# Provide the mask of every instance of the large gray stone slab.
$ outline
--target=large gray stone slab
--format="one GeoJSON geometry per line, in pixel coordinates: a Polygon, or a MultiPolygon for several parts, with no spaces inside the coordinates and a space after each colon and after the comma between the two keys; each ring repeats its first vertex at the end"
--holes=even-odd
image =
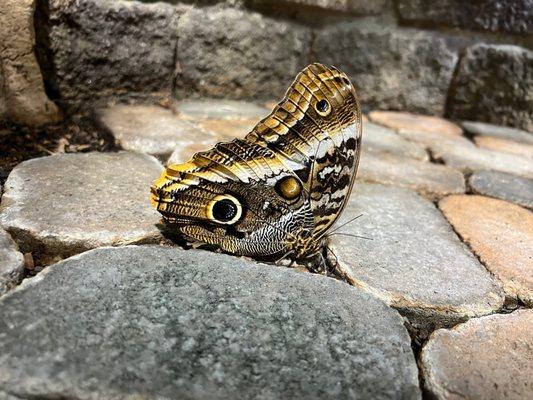
{"type": "Polygon", "coordinates": [[[440,400],[484,399],[498,400],[499,399],[514,400],[530,399],[533,395],[533,381],[531,373],[533,369],[533,310],[519,310],[507,315],[494,315],[473,319],[450,330],[439,330],[432,334],[430,339],[423,349],[421,355],[421,367],[427,389],[432,398],[440,400]]]}
{"type": "Polygon", "coordinates": [[[56,260],[99,246],[157,242],[162,238],[157,227],[160,217],[149,203],[149,188],[153,180],[157,178],[162,168],[159,162],[151,156],[127,152],[112,153],[87,153],[65,154],[33,159],[22,163],[13,169],[6,181],[0,209],[0,223],[13,237],[19,245],[23,253],[32,252],[39,263],[46,265],[56,260]]]}
{"type": "Polygon", "coordinates": [[[405,110],[433,115],[443,115],[447,93],[458,58],[457,54],[452,50],[444,40],[430,33],[416,30],[387,28],[382,24],[367,20],[331,24],[316,32],[313,47],[314,54],[318,54],[322,62],[336,66],[348,74],[359,91],[364,109],[382,109],[405,110]]]}
{"type": "Polygon", "coordinates": [[[480,122],[470,121],[463,121],[461,124],[466,131],[473,135],[487,136],[510,140],[517,142],[529,144],[533,144],[533,134],[526,131],[510,127],[502,126],[480,122]]]}
{"type": "Polygon", "coordinates": [[[118,104],[98,111],[96,117],[99,124],[113,136],[118,144],[124,149],[154,155],[166,159],[176,148],[186,148],[192,146],[210,145],[217,140],[215,135],[182,118],[171,110],[153,105],[132,105],[118,104]]]}
{"type": "Polygon", "coordinates": [[[309,51],[310,33],[309,29],[285,20],[266,17],[259,13],[237,9],[214,6],[216,7],[192,8],[181,15],[178,27],[178,48],[177,53],[178,71],[175,82],[177,97],[184,97],[193,94],[211,97],[270,99],[275,98],[281,99],[295,76],[307,63],[306,57],[309,51]]]}
{"type": "Polygon", "coordinates": [[[508,201],[533,210],[533,180],[519,177],[509,174],[491,171],[480,171],[471,175],[468,182],[471,190],[475,193],[508,201]]]}
{"type": "Polygon", "coordinates": [[[450,94],[447,112],[451,118],[487,122],[502,125],[513,126],[533,132],[533,109],[532,105],[533,81],[533,51],[518,46],[478,44],[467,48],[465,54],[460,61],[450,94]]]}
{"type": "Polygon", "coordinates": [[[390,186],[356,183],[352,196],[342,216],[341,223],[362,214],[360,218],[337,231],[372,238],[368,240],[341,235],[332,235],[330,245],[351,283],[375,295],[394,307],[408,317],[421,336],[425,335],[436,327],[449,326],[467,318],[492,313],[503,305],[504,296],[484,267],[459,239],[437,208],[411,190],[390,186]]]}
{"type": "Polygon", "coordinates": [[[533,3],[529,0],[498,1],[490,0],[467,1],[459,0],[445,0],[437,2],[429,0],[399,0],[398,9],[401,20],[404,23],[432,28],[436,26],[457,27],[461,28],[521,34],[528,34],[533,32],[533,3]]]}
{"type": "Polygon", "coordinates": [[[325,277],[264,265],[225,255],[152,246],[129,246],[121,248],[96,249],[52,266],[0,300],[0,397],[33,398],[130,399],[134,398],[183,399],[419,399],[418,374],[408,335],[398,314],[373,297],[344,283],[325,277]]]}
{"type": "Polygon", "coordinates": [[[49,45],[43,44],[43,48],[50,48],[51,56],[43,64],[45,77],[51,90],[63,99],[70,100],[90,100],[97,97],[124,92],[150,92],[171,89],[175,63],[179,9],[171,5],[160,2],[153,4],[145,4],[135,1],[95,0],[84,0],[74,1],[52,0],[49,5],[49,20],[43,20],[43,28],[49,31],[49,45]]]}
{"type": "Polygon", "coordinates": [[[19,252],[16,244],[6,231],[0,228],[0,296],[5,293],[20,282],[24,275],[24,259],[22,253],[19,252]]]}
{"type": "Polygon", "coordinates": [[[363,145],[365,149],[373,151],[392,154],[404,157],[408,157],[420,160],[427,161],[429,157],[427,152],[424,147],[418,144],[407,141],[393,131],[376,124],[369,122],[363,122],[363,145]]]}
{"type": "Polygon", "coordinates": [[[437,200],[447,195],[457,193],[465,193],[465,184],[463,174],[459,171],[444,165],[430,163],[410,158],[397,156],[390,154],[368,151],[365,146],[365,142],[363,142],[363,148],[357,178],[362,181],[379,183],[403,187],[415,190],[420,194],[432,200],[437,200]]]}

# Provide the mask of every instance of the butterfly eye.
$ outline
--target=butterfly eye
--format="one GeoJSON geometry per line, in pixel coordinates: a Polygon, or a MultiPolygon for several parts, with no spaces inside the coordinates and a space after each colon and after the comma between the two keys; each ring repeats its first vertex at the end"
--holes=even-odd
{"type": "Polygon", "coordinates": [[[240,203],[237,199],[232,196],[228,195],[217,195],[207,206],[206,212],[208,218],[222,224],[233,224],[241,217],[242,213],[242,208],[240,203]]]}
{"type": "Polygon", "coordinates": [[[287,200],[291,200],[295,199],[300,196],[302,189],[300,182],[295,178],[291,176],[283,178],[277,182],[276,187],[278,194],[282,197],[287,200]]]}
{"type": "Polygon", "coordinates": [[[327,116],[330,113],[331,109],[330,105],[328,101],[324,99],[323,99],[316,102],[315,107],[315,108],[319,115],[323,116],[327,116]]]}

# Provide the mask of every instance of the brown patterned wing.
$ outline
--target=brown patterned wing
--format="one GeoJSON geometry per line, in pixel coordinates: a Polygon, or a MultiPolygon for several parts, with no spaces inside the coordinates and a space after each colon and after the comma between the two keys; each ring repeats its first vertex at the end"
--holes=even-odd
{"type": "Polygon", "coordinates": [[[232,253],[254,256],[265,256],[277,254],[289,254],[297,258],[304,258],[318,251],[323,237],[342,211],[351,190],[359,157],[361,134],[361,111],[354,89],[345,74],[334,68],[328,68],[320,64],[312,64],[301,72],[288,90],[285,97],[268,117],[264,118],[245,138],[217,144],[213,149],[195,154],[187,163],[169,166],[152,187],[152,203],[177,230],[190,239],[215,246],[232,253]]]}
{"type": "Polygon", "coordinates": [[[329,68],[321,64],[312,64],[301,72],[289,89],[283,101],[278,104],[270,115],[259,123],[250,134],[246,136],[246,140],[257,143],[274,150],[282,158],[286,158],[297,163],[299,167],[293,167],[304,183],[305,188],[309,192],[315,221],[313,236],[317,241],[327,232],[340,215],[349,197],[356,174],[360,155],[362,131],[362,117],[360,104],[355,89],[346,75],[334,67],[329,68]]]}

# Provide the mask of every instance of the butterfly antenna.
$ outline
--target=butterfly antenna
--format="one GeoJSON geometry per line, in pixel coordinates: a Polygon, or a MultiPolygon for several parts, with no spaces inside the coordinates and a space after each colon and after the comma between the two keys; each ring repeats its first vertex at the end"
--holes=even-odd
{"type": "Polygon", "coordinates": [[[373,238],[348,233],[340,232],[337,232],[326,235],[326,237],[328,237],[338,235],[347,236],[369,240],[373,240],[373,238]]]}
{"type": "Polygon", "coordinates": [[[351,219],[344,223],[332,230],[328,236],[332,236],[330,235],[335,232],[341,228],[354,221],[363,216],[363,214],[360,214],[355,217],[351,219]]]}

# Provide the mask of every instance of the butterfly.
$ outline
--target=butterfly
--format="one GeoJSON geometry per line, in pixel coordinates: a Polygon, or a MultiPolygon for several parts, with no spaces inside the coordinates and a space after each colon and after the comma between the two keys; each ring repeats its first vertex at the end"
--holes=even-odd
{"type": "Polygon", "coordinates": [[[287,91],[282,101],[243,138],[217,144],[214,148],[194,154],[186,163],[169,165],[151,187],[151,203],[163,216],[169,226],[189,241],[203,244],[232,254],[270,260],[290,259],[300,262],[316,272],[325,270],[324,250],[328,232],[339,217],[351,193],[360,157],[362,130],[361,107],[354,87],[346,75],[336,68],[314,63],[302,70],[287,91]]]}

